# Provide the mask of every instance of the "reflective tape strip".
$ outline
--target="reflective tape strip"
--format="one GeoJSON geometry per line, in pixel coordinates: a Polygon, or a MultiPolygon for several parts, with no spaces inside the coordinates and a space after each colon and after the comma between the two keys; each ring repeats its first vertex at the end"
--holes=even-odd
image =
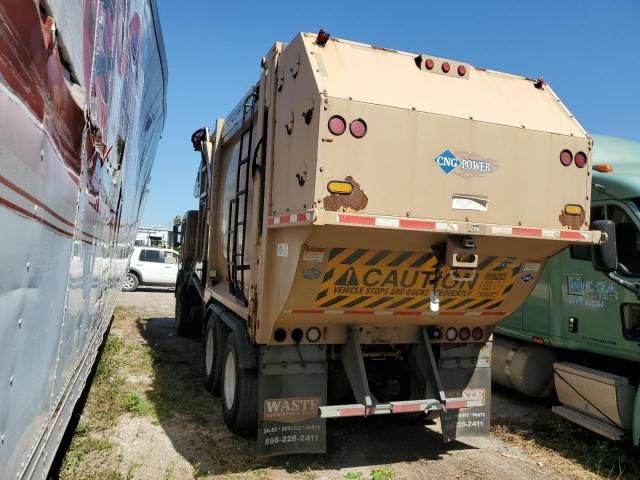
{"type": "Polygon", "coordinates": [[[419,316],[436,316],[440,315],[447,316],[469,316],[490,315],[497,316],[506,315],[507,312],[484,311],[480,312],[470,311],[442,311],[437,312],[408,310],[378,310],[362,309],[346,310],[324,309],[287,309],[282,311],[285,314],[315,314],[338,315],[378,315],[419,316]]]}
{"type": "Polygon", "coordinates": [[[547,229],[523,227],[497,226],[493,226],[491,230],[493,234],[503,235],[524,236],[550,238],[558,239],[589,240],[589,233],[575,230],[567,230],[547,229]]]}
{"type": "Polygon", "coordinates": [[[428,399],[416,400],[382,403],[371,407],[367,407],[362,404],[355,404],[324,406],[319,407],[321,418],[331,418],[378,415],[393,414],[415,412],[424,412],[442,409],[442,403],[436,400],[428,399]]]}
{"type": "Polygon", "coordinates": [[[269,216],[267,223],[271,226],[287,224],[308,223],[313,221],[313,215],[311,211],[310,211],[293,214],[274,216],[269,216]]]}

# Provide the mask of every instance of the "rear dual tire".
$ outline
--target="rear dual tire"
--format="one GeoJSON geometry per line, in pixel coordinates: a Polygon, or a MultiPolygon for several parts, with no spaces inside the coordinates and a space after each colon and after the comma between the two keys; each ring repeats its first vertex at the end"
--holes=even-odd
{"type": "Polygon", "coordinates": [[[224,422],[232,432],[241,435],[251,435],[256,431],[258,420],[258,381],[256,369],[240,369],[239,354],[242,347],[236,333],[231,333],[227,338],[222,367],[221,386],[221,396],[224,422]]]}

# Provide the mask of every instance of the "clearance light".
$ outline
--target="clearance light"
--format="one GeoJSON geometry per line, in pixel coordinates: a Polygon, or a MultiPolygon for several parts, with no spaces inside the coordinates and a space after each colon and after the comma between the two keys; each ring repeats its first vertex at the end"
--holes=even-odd
{"type": "Polygon", "coordinates": [[[459,65],[457,69],[457,72],[459,76],[464,76],[466,73],[466,67],[463,65],[459,65]]]}
{"type": "Polygon", "coordinates": [[[598,164],[593,166],[593,169],[599,172],[604,173],[612,173],[614,170],[612,166],[608,164],[598,164]]]}
{"type": "Polygon", "coordinates": [[[535,343],[540,344],[544,344],[545,342],[543,338],[537,337],[532,337],[532,342],[535,343]]]}
{"type": "Polygon", "coordinates": [[[573,157],[571,151],[567,150],[563,150],[560,154],[560,160],[563,166],[568,166],[572,163],[573,157]]]}
{"type": "Polygon", "coordinates": [[[321,332],[319,328],[317,327],[312,327],[307,330],[306,335],[307,340],[312,343],[316,343],[320,338],[321,336],[321,332]]]}
{"type": "Polygon", "coordinates": [[[430,58],[425,61],[425,66],[428,70],[432,70],[433,69],[435,64],[434,63],[433,59],[430,59],[430,58]]]}
{"type": "Polygon", "coordinates": [[[282,328],[277,328],[279,329],[276,329],[273,335],[274,340],[277,342],[282,342],[286,339],[287,335],[287,331],[282,328]]]}
{"type": "Polygon", "coordinates": [[[482,328],[478,327],[474,327],[472,331],[472,336],[475,341],[482,339],[484,335],[482,328]]]}
{"type": "Polygon", "coordinates": [[[448,62],[444,62],[441,67],[441,68],[444,73],[448,73],[450,70],[450,64],[448,62]]]}
{"type": "Polygon", "coordinates": [[[470,339],[471,333],[470,329],[467,327],[463,327],[462,329],[461,327],[459,334],[459,339],[462,341],[466,341],[470,339]]]}
{"type": "Polygon", "coordinates": [[[324,47],[328,41],[330,37],[330,34],[321,29],[317,35],[316,42],[319,46],[324,47]]]}
{"type": "Polygon", "coordinates": [[[346,129],[346,121],[342,117],[338,115],[333,115],[329,120],[328,125],[329,131],[333,134],[338,136],[343,134],[346,129]]]}
{"type": "Polygon", "coordinates": [[[360,138],[364,137],[367,131],[367,127],[365,122],[361,119],[357,119],[352,121],[349,127],[352,135],[356,138],[360,138]]]}
{"type": "Polygon", "coordinates": [[[457,331],[455,328],[451,327],[446,330],[445,336],[447,340],[452,341],[456,340],[457,336],[457,331]]]}
{"type": "Polygon", "coordinates": [[[585,153],[581,152],[577,152],[574,159],[577,167],[582,168],[587,164],[587,157],[585,153]]]}
{"type": "Polygon", "coordinates": [[[564,210],[567,215],[573,215],[577,216],[583,214],[583,210],[582,206],[578,205],[570,204],[566,204],[564,210]]]}
{"type": "Polygon", "coordinates": [[[342,181],[332,181],[328,183],[327,188],[330,193],[333,193],[345,195],[351,194],[353,190],[353,186],[351,183],[342,181]]]}

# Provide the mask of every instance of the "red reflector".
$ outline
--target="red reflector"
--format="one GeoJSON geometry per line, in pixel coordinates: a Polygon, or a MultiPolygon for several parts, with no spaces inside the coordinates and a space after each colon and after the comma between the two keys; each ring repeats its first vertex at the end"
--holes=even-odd
{"type": "Polygon", "coordinates": [[[429,70],[433,69],[434,67],[434,61],[431,59],[427,59],[425,62],[425,67],[429,70]]]}
{"type": "Polygon", "coordinates": [[[459,334],[459,338],[461,341],[465,341],[469,340],[471,333],[470,329],[468,327],[464,327],[460,329],[459,334]]]}
{"type": "Polygon", "coordinates": [[[444,62],[441,67],[443,72],[446,73],[448,73],[450,70],[450,66],[448,62],[444,62]]]}
{"type": "Polygon", "coordinates": [[[577,152],[575,156],[575,163],[577,167],[582,168],[586,165],[587,161],[587,156],[582,152],[577,152]]]}
{"type": "Polygon", "coordinates": [[[568,166],[572,163],[573,157],[571,151],[567,150],[563,150],[560,155],[560,160],[563,166],[568,166]]]}
{"type": "Polygon", "coordinates": [[[483,332],[482,328],[478,327],[474,327],[472,331],[472,336],[474,340],[479,340],[483,338],[483,332]]]}
{"type": "Polygon", "coordinates": [[[463,65],[459,65],[457,69],[458,75],[460,76],[464,76],[466,73],[466,67],[463,65]]]}
{"type": "Polygon", "coordinates": [[[335,135],[341,135],[345,132],[346,128],[346,121],[342,117],[338,115],[334,115],[329,119],[328,126],[330,132],[335,135]]]}
{"type": "Polygon", "coordinates": [[[352,135],[356,138],[360,138],[364,137],[367,131],[367,127],[365,122],[361,119],[357,119],[352,121],[350,125],[350,131],[352,135]]]}

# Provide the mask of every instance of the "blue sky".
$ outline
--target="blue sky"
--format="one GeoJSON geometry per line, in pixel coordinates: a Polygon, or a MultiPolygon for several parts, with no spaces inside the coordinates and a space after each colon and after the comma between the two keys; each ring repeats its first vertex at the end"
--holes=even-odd
{"type": "Polygon", "coordinates": [[[169,70],[168,117],[154,165],[143,225],[168,225],[173,217],[197,206],[192,194],[199,157],[190,144],[190,133],[204,125],[213,126],[216,118],[225,116],[260,73],[260,60],[275,40],[289,41],[298,31],[316,31],[321,27],[335,36],[416,53],[426,53],[467,62],[473,65],[537,78],[542,75],[589,132],[613,135],[640,141],[640,0],[597,1],[593,0],[459,1],[452,0],[392,2],[362,1],[275,1],[216,2],[209,0],[158,0],[169,70]]]}

